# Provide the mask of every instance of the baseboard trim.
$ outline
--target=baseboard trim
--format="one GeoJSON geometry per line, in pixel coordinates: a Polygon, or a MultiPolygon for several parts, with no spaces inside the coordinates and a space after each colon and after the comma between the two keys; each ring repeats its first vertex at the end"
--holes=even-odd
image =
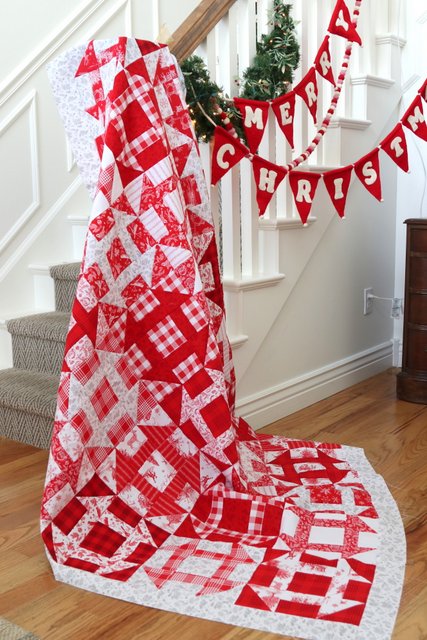
{"type": "Polygon", "coordinates": [[[268,388],[256,394],[238,399],[236,405],[237,413],[248,421],[253,428],[258,429],[336,393],[346,388],[393,366],[393,342],[389,341],[336,362],[285,382],[283,384],[268,388]]]}

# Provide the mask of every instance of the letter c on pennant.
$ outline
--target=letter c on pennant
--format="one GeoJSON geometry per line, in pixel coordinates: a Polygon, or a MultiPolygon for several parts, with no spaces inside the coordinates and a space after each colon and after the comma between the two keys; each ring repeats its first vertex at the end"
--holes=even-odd
{"type": "Polygon", "coordinates": [[[225,170],[229,169],[230,165],[228,161],[223,158],[227,152],[231,155],[235,155],[236,151],[232,144],[226,143],[219,148],[216,155],[217,163],[220,168],[225,170]]]}

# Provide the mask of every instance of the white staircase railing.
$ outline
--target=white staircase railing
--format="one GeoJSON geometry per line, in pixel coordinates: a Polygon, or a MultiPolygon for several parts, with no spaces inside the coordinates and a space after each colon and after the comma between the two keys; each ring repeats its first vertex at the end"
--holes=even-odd
{"type": "MultiPolygon", "coordinates": [[[[228,329],[234,349],[234,358],[238,380],[244,375],[312,255],[335,213],[323,193],[317,196],[308,221],[310,237],[302,226],[287,179],[283,180],[273,197],[263,217],[259,218],[251,163],[245,159],[225,175],[218,186],[211,188],[212,207],[217,224],[227,310],[228,329]],[[303,238],[293,236],[300,248],[296,264],[288,265],[284,254],[284,238],[292,229],[292,234],[303,234],[303,238]],[[262,308],[262,322],[253,323],[251,314],[258,315],[262,308]],[[317,220],[319,211],[324,219],[320,225],[317,220]]],[[[378,132],[375,127],[371,133],[366,90],[369,83],[389,89],[394,83],[386,78],[377,79],[375,74],[385,71],[396,50],[391,51],[386,33],[396,30],[398,0],[388,0],[381,4],[381,10],[368,0],[361,5],[358,27],[364,46],[353,45],[352,57],[330,128],[301,169],[321,172],[357,159],[377,142],[378,132]],[[378,28],[384,37],[378,42],[378,28]]],[[[206,62],[212,77],[231,98],[238,94],[237,80],[254,56],[257,37],[269,30],[272,0],[237,0],[226,16],[221,20],[196,51],[206,62]]],[[[300,81],[313,64],[317,52],[326,34],[335,0],[293,0],[292,14],[296,22],[300,45],[301,61],[294,75],[294,86],[300,81]]],[[[297,99],[294,122],[294,152],[290,148],[271,111],[267,127],[259,150],[260,156],[280,165],[287,165],[307,148],[317,131],[310,113],[302,101],[297,99]]],[[[329,82],[318,79],[318,120],[320,124],[331,103],[334,89],[329,82]]],[[[334,77],[338,78],[346,47],[345,39],[331,35],[330,46],[334,77]]],[[[209,178],[210,153],[207,144],[201,144],[206,173],[209,178]]],[[[392,101],[386,90],[383,100],[390,100],[389,113],[395,108],[398,93],[392,101]]],[[[346,0],[351,13],[356,5],[355,0],[346,0]]]]}

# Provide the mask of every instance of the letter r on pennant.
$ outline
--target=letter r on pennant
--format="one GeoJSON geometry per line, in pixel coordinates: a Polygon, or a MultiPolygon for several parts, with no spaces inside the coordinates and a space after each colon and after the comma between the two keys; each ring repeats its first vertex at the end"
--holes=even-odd
{"type": "Polygon", "coordinates": [[[323,76],[326,76],[328,72],[332,65],[330,60],[326,51],[323,51],[320,57],[319,62],[321,66],[323,76]]]}
{"type": "Polygon", "coordinates": [[[309,107],[311,107],[317,100],[317,95],[315,89],[314,83],[313,82],[309,82],[305,87],[305,91],[307,96],[309,107]]]}
{"type": "Polygon", "coordinates": [[[309,180],[301,179],[298,182],[298,191],[296,197],[296,202],[300,202],[304,201],[311,204],[312,201],[310,193],[311,191],[311,184],[309,180]]]}

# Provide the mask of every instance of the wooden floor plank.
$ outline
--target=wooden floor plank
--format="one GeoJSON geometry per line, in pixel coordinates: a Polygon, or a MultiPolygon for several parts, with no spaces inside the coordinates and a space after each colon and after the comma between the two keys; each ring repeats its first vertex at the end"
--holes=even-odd
{"type": "MultiPolygon", "coordinates": [[[[44,640],[165,640],[293,640],[284,636],[266,633],[156,610],[86,592],[54,581],[39,534],[39,509],[48,457],[48,452],[3,439],[0,447],[0,614],[44,640]]],[[[383,476],[399,506],[407,536],[407,563],[403,595],[392,640],[427,640],[427,406],[397,400],[395,393],[395,370],[390,370],[274,423],[261,431],[292,437],[339,443],[363,448],[367,457],[377,472],[383,476]]]]}

